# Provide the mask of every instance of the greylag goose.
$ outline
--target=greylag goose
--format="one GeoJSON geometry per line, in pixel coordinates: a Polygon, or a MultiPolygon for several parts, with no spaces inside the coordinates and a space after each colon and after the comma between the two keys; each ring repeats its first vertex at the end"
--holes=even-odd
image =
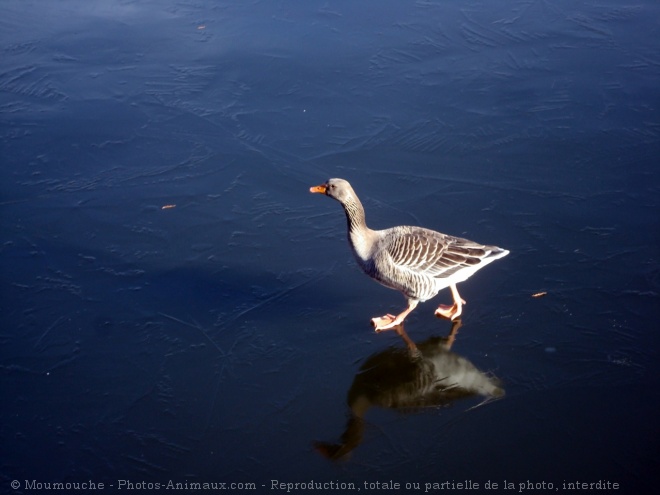
{"type": "Polygon", "coordinates": [[[348,238],[353,253],[359,265],[365,273],[383,285],[401,292],[407,299],[408,307],[398,315],[389,314],[371,319],[376,332],[397,328],[419,303],[433,298],[441,290],[449,286],[453,297],[453,306],[440,305],[435,312],[437,316],[456,320],[462,313],[462,306],[467,303],[459,295],[456,284],[464,281],[484,266],[507,255],[509,251],[495,246],[479,244],[469,240],[448,235],[424,228],[411,226],[399,226],[381,230],[372,230],[367,227],[364,208],[348,181],[334,177],[321,185],[311,187],[309,192],[324,194],[340,202],[345,212],[348,226],[348,238]]]}

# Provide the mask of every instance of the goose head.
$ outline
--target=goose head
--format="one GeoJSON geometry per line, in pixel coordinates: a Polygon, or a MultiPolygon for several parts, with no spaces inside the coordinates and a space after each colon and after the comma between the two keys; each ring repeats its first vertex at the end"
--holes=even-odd
{"type": "Polygon", "coordinates": [[[351,200],[356,200],[357,198],[349,182],[343,179],[337,178],[331,178],[324,184],[311,187],[309,192],[324,194],[344,204],[351,200]]]}

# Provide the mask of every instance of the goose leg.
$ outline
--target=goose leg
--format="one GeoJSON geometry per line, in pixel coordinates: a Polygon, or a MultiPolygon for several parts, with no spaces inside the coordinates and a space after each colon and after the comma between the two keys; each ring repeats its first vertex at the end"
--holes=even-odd
{"type": "Polygon", "coordinates": [[[452,294],[454,302],[452,306],[441,305],[436,309],[435,314],[436,316],[446,318],[453,320],[459,317],[462,313],[462,306],[467,302],[461,298],[458,292],[455,284],[451,284],[450,287],[452,294]]]}
{"type": "Polygon", "coordinates": [[[414,310],[418,303],[418,300],[409,300],[408,304],[408,308],[398,315],[396,316],[389,314],[379,317],[372,318],[371,322],[374,327],[376,332],[392,329],[403,322],[406,317],[410,312],[414,310]]]}

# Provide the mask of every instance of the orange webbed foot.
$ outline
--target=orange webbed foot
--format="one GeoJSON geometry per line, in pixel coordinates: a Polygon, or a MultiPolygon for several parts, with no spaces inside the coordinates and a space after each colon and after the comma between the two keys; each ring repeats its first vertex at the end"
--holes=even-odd
{"type": "Polygon", "coordinates": [[[388,314],[381,317],[375,317],[371,319],[371,323],[374,327],[375,331],[378,332],[391,329],[400,323],[396,321],[397,317],[391,314],[388,314]]]}
{"type": "Polygon", "coordinates": [[[454,303],[453,306],[441,305],[436,309],[435,314],[438,317],[444,318],[452,320],[456,320],[462,313],[462,305],[467,303],[461,299],[461,304],[454,303]]]}

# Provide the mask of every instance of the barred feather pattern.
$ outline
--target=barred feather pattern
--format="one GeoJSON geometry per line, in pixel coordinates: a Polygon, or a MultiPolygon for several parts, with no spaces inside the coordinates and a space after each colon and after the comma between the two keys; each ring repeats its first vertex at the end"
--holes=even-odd
{"type": "Polygon", "coordinates": [[[425,301],[435,296],[439,291],[453,283],[462,282],[488,263],[508,254],[506,250],[493,246],[482,245],[469,240],[444,234],[420,227],[401,226],[381,231],[381,238],[375,259],[379,282],[401,291],[409,298],[425,301]]]}

